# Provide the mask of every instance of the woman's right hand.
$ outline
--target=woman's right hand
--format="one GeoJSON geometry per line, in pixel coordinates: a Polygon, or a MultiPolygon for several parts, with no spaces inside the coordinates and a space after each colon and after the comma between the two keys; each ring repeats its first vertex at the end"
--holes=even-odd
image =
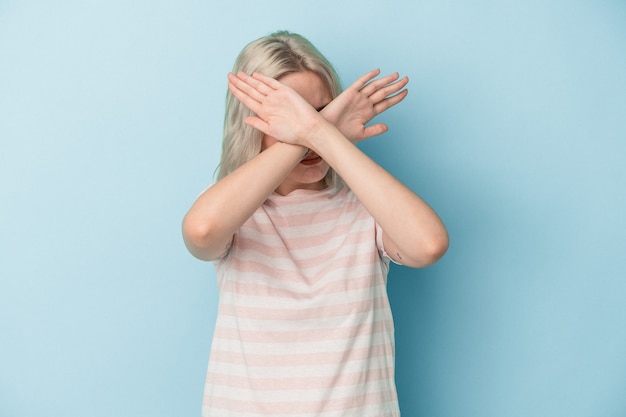
{"type": "Polygon", "coordinates": [[[331,102],[320,112],[325,119],[334,125],[349,139],[354,143],[386,132],[389,128],[383,123],[377,123],[370,126],[366,126],[373,118],[400,102],[406,97],[408,90],[404,89],[408,82],[408,77],[399,78],[398,72],[375,80],[373,79],[380,74],[380,70],[374,70],[365,74],[358,79],[331,102]]]}
{"type": "Polygon", "coordinates": [[[322,125],[328,123],[325,118],[321,115],[303,98],[293,89],[277,80],[259,73],[255,73],[251,76],[239,71],[238,75],[228,74],[230,92],[256,115],[245,118],[244,123],[281,142],[297,145],[307,148],[311,148],[309,140],[322,125]]]}

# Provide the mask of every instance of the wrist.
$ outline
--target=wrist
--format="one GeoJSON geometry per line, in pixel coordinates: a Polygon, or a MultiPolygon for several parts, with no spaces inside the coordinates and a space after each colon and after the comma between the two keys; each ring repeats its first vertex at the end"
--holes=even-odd
{"type": "Polygon", "coordinates": [[[334,128],[334,126],[322,116],[320,116],[310,125],[304,137],[302,142],[303,146],[311,149],[315,150],[320,140],[324,140],[325,137],[328,136],[329,128],[334,128]]]}
{"type": "Polygon", "coordinates": [[[325,123],[319,126],[311,135],[309,141],[310,149],[320,155],[333,149],[334,145],[337,141],[346,140],[350,142],[337,127],[329,123],[325,123]]]}
{"type": "Polygon", "coordinates": [[[319,114],[328,122],[334,125],[336,125],[338,119],[337,114],[333,114],[332,112],[328,110],[328,107],[326,107],[321,110],[320,110],[319,114]]]}
{"type": "Polygon", "coordinates": [[[275,150],[281,154],[281,158],[285,158],[292,159],[299,161],[306,156],[309,152],[309,148],[301,145],[284,142],[278,142],[273,145],[269,148],[277,147],[275,150]]]}

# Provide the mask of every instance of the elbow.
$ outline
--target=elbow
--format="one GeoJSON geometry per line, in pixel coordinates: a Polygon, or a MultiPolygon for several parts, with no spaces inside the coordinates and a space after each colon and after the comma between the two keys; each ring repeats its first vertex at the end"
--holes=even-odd
{"type": "Polygon", "coordinates": [[[186,247],[193,256],[204,261],[210,261],[220,256],[215,254],[213,248],[215,240],[214,237],[216,233],[215,229],[210,222],[204,221],[202,222],[194,221],[187,216],[183,219],[182,228],[183,239],[186,247]]]}
{"type": "Polygon", "coordinates": [[[188,218],[183,219],[182,227],[183,239],[188,249],[195,247],[200,247],[204,246],[210,234],[209,228],[204,225],[198,224],[188,220],[188,218]]]}
{"type": "Polygon", "coordinates": [[[412,256],[410,256],[405,260],[404,265],[416,268],[423,268],[433,265],[443,257],[449,248],[449,238],[446,232],[443,234],[429,237],[428,239],[417,242],[414,245],[415,250],[412,256]]]}
{"type": "Polygon", "coordinates": [[[444,256],[447,251],[449,247],[449,238],[446,232],[444,235],[438,236],[430,239],[430,240],[426,246],[425,252],[427,260],[427,265],[431,265],[435,263],[444,256]]]}

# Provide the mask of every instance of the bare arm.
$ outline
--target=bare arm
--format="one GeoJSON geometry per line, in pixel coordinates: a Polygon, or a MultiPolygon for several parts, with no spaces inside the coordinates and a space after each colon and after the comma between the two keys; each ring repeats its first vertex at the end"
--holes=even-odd
{"type": "Polygon", "coordinates": [[[300,161],[305,151],[303,147],[282,143],[272,146],[215,184],[199,196],[183,219],[183,237],[188,250],[196,257],[203,260],[212,260],[222,255],[232,240],[234,234],[241,226],[280,184],[289,173],[300,161]]]}
{"type": "MultiPolygon", "coordinates": [[[[449,243],[446,229],[439,217],[423,200],[363,153],[334,126],[320,115],[294,91],[275,80],[256,73],[253,80],[243,77],[248,86],[256,88],[255,98],[241,93],[238,98],[259,116],[250,118],[245,123],[285,142],[299,145],[313,149],[337,171],[384,231],[384,247],[391,257],[407,266],[422,267],[435,263],[446,251],[449,243]]],[[[382,86],[376,86],[366,93],[374,95],[382,86]]]]}
{"type": "MultiPolygon", "coordinates": [[[[305,147],[286,143],[279,143],[269,148],[217,183],[200,195],[184,218],[183,223],[183,235],[186,246],[193,255],[202,260],[212,260],[222,255],[232,240],[234,234],[241,226],[280,184],[300,161],[305,151],[305,147]]],[[[378,75],[380,71],[376,70],[367,73],[325,107],[321,114],[353,141],[361,140],[386,131],[386,126],[381,124],[365,127],[371,119],[402,100],[406,92],[389,97],[403,88],[408,80],[404,79],[398,81],[397,73],[379,79],[371,83],[382,87],[377,94],[365,94],[368,90],[361,91],[361,85],[369,82],[378,75]]],[[[254,89],[229,73],[229,87],[233,93],[239,97],[256,94],[254,89]],[[240,87],[234,87],[233,83],[240,87]]],[[[254,79],[244,74],[238,75],[252,83],[254,79]]]]}
{"type": "Polygon", "coordinates": [[[314,143],[310,146],[334,168],[381,227],[384,231],[383,242],[386,252],[396,261],[411,267],[422,267],[430,265],[443,256],[448,246],[448,237],[446,229],[438,216],[422,199],[367,156],[330,124],[325,124],[320,132],[309,139],[314,143]]]}

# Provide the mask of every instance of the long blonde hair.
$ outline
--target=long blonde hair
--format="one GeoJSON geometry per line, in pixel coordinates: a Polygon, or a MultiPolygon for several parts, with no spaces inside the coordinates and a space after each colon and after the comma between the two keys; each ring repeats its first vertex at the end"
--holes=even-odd
{"type": "MultiPolygon", "coordinates": [[[[341,91],[341,85],[337,74],[330,62],[306,39],[300,35],[284,31],[279,31],[250,43],[241,51],[234,64],[233,73],[241,71],[248,74],[258,72],[270,77],[278,79],[290,73],[305,71],[313,71],[321,78],[328,88],[334,99],[341,91]]],[[[246,117],[254,114],[228,91],[227,93],[222,148],[222,153],[217,175],[218,181],[260,153],[263,134],[259,131],[247,125],[243,122],[246,117]]],[[[341,181],[331,167],[326,177],[328,187],[338,187],[341,181]]]]}

